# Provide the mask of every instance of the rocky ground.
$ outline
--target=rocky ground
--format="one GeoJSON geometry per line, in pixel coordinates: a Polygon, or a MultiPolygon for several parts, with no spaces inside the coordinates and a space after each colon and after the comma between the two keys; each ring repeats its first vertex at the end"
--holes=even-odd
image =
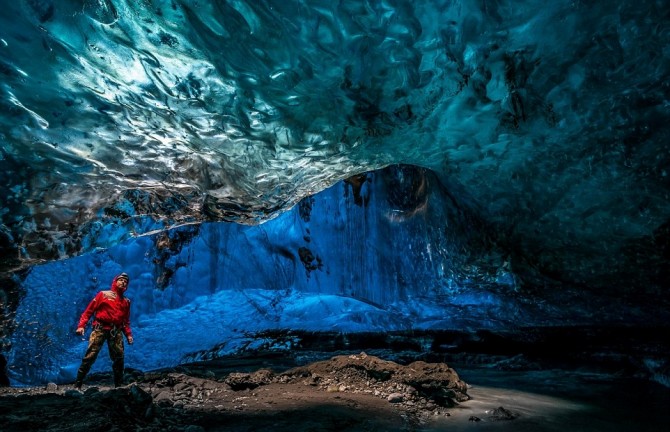
{"type": "Polygon", "coordinates": [[[471,335],[459,333],[355,334],[277,332],[254,335],[249,340],[254,349],[220,357],[218,347],[195,353],[178,367],[155,371],[126,370],[126,386],[114,390],[110,373],[89,375],[81,392],[66,384],[26,388],[0,386],[0,432],[21,431],[288,431],[470,431],[494,428],[498,431],[586,431],[639,432],[665,430],[670,422],[668,372],[667,329],[638,333],[632,329],[528,329],[513,335],[479,333],[471,335]]]}
{"type": "Polygon", "coordinates": [[[109,431],[232,431],[409,431],[421,430],[437,418],[449,416],[451,408],[468,399],[467,386],[453,369],[442,363],[414,362],[405,366],[361,353],[356,355],[343,355],[276,373],[269,369],[260,369],[253,372],[221,372],[213,365],[145,373],[128,371],[128,385],[115,389],[110,387],[111,377],[103,375],[93,376],[80,392],[67,385],[50,384],[43,388],[0,388],[0,416],[3,431],[109,431]]]}

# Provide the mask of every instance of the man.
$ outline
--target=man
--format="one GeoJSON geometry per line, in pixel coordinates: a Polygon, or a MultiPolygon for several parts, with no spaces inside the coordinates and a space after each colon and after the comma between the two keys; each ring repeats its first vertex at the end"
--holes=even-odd
{"type": "Polygon", "coordinates": [[[113,370],[115,387],[123,386],[124,360],[124,351],[123,334],[127,339],[129,344],[133,344],[133,338],[130,326],[130,300],[124,296],[130,279],[126,273],[121,273],[112,282],[111,291],[100,291],[94,298],[81,316],[75,333],[83,336],[86,325],[91,317],[95,315],[93,322],[93,330],[90,336],[88,347],[76,377],[75,387],[80,389],[86,376],[96,359],[105,341],[107,342],[113,370]]]}

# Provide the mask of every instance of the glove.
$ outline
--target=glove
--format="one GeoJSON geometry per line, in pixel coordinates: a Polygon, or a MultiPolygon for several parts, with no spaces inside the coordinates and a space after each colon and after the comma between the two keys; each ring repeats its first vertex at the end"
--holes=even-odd
{"type": "Polygon", "coordinates": [[[76,334],[81,336],[84,335],[85,329],[81,327],[76,329],[76,334]]]}

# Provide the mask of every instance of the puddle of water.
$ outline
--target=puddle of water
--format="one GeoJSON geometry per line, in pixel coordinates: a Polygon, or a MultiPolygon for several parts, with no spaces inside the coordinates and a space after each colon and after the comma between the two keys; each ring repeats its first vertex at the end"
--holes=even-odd
{"type": "Polygon", "coordinates": [[[608,375],[556,370],[520,373],[483,370],[471,371],[457,369],[459,376],[472,386],[468,392],[472,399],[450,410],[450,417],[436,419],[423,430],[459,432],[463,431],[530,432],[604,432],[627,432],[666,431],[670,424],[670,389],[655,383],[639,380],[621,379],[608,375]],[[496,420],[491,417],[492,411],[502,407],[518,416],[512,420],[496,420]],[[482,420],[470,421],[473,416],[482,420]]]}

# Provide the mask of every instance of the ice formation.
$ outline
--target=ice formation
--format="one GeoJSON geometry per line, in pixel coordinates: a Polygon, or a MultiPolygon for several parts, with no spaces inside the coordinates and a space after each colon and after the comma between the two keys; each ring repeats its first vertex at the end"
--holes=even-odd
{"type": "MultiPolygon", "coordinates": [[[[463,324],[486,318],[492,307],[504,321],[573,316],[574,322],[619,320],[665,322],[670,274],[670,225],[669,4],[650,0],[608,2],[409,0],[376,1],[23,0],[5,3],[0,18],[0,254],[3,351],[14,342],[37,343],[13,331],[33,313],[56,314],[49,301],[64,296],[70,314],[115,271],[132,265],[142,313],[163,314],[234,284],[236,295],[272,296],[289,287],[288,295],[334,295],[343,301],[361,301],[350,312],[377,308],[387,326],[422,325],[453,307],[466,314],[463,324]],[[245,263],[222,266],[239,277],[229,277],[211,270],[225,262],[245,263]],[[202,256],[210,267],[197,266],[185,253],[202,256]],[[66,294],[58,282],[64,273],[68,281],[66,294]]],[[[32,336],[52,338],[41,317],[32,336]]],[[[336,306],[332,316],[348,316],[343,305],[336,306]]]]}

